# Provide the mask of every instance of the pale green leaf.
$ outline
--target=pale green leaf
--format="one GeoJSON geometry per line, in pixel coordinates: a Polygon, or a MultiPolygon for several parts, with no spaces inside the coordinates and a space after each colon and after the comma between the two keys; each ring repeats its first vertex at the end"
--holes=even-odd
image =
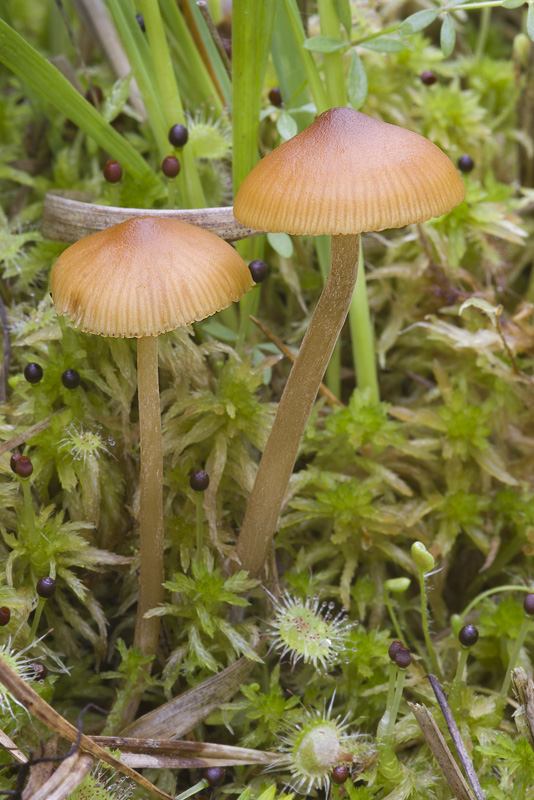
{"type": "Polygon", "coordinates": [[[368,84],[366,71],[362,61],[354,49],[352,55],[348,75],[347,87],[348,97],[351,106],[355,109],[359,109],[363,104],[366,98],[368,90],[368,84]]]}
{"type": "Polygon", "coordinates": [[[291,258],[293,251],[293,244],[289,235],[285,233],[267,233],[267,239],[271,247],[280,255],[285,258],[291,258]]]}
{"type": "Polygon", "coordinates": [[[386,36],[382,36],[367,42],[362,42],[360,46],[375,51],[385,53],[389,53],[400,52],[407,49],[407,45],[398,39],[386,36]]]}
{"type": "Polygon", "coordinates": [[[326,53],[332,53],[346,48],[348,45],[340,40],[330,36],[320,35],[306,39],[303,46],[306,49],[313,52],[326,53]]]}
{"type": "Polygon", "coordinates": [[[124,107],[128,99],[130,90],[131,74],[115,82],[112,88],[110,95],[106,98],[102,108],[102,115],[107,122],[111,122],[117,117],[124,107]]]}
{"type": "Polygon", "coordinates": [[[293,138],[298,132],[298,127],[296,122],[292,116],[286,112],[282,112],[278,118],[276,125],[278,132],[284,141],[293,138]]]}
{"type": "Polygon", "coordinates": [[[534,5],[531,1],[528,6],[527,18],[526,23],[526,28],[528,36],[534,42],[534,5]]]}
{"type": "Polygon", "coordinates": [[[447,57],[451,55],[454,49],[456,40],[456,33],[452,19],[450,14],[447,14],[444,19],[440,33],[440,45],[444,56],[447,57]]]}
{"type": "Polygon", "coordinates": [[[348,37],[351,35],[352,23],[352,14],[349,0],[334,0],[334,4],[337,15],[341,23],[345,29],[348,37]]]}
{"type": "Polygon", "coordinates": [[[399,28],[399,34],[404,35],[414,33],[422,30],[429,26],[437,17],[439,13],[439,9],[426,9],[415,13],[406,18],[399,28]]]}
{"type": "Polygon", "coordinates": [[[524,5],[524,0],[504,0],[503,4],[502,2],[502,7],[509,9],[511,9],[519,7],[523,5],[524,5]]]}

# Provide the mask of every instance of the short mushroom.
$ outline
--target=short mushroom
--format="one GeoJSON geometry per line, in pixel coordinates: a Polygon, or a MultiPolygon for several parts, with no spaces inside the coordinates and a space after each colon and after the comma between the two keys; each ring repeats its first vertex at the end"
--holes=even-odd
{"type": "Polygon", "coordinates": [[[207,317],[235,302],[254,285],[248,268],[236,251],[227,243],[210,232],[181,221],[144,216],[134,218],[79,240],[62,254],[51,272],[50,287],[57,314],[68,316],[82,331],[109,337],[134,337],[138,339],[137,354],[141,460],[140,471],[140,589],[135,636],[135,642],[144,653],[155,653],[158,643],[159,617],[144,618],[145,613],[163,600],[164,560],[162,489],[163,465],[158,373],[157,336],[207,317]]]}
{"type": "Polygon", "coordinates": [[[311,126],[274,150],[258,163],[244,181],[235,199],[234,214],[239,221],[260,230],[293,234],[333,235],[330,273],[289,376],[259,467],[237,544],[238,553],[243,567],[255,575],[261,570],[277,527],[284,497],[307,421],[332,351],[347,315],[357,275],[360,232],[377,231],[425,221],[448,212],[465,198],[465,187],[452,162],[437,146],[418,134],[372,118],[350,108],[333,108],[320,115],[311,126]]]}

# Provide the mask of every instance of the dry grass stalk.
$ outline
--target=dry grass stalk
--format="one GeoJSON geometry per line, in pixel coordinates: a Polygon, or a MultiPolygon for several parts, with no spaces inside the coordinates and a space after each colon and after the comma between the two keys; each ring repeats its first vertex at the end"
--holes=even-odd
{"type": "MultiPolygon", "coordinates": [[[[79,732],[73,725],[66,720],[47,703],[29,686],[0,658],[0,680],[15,699],[31,713],[52,730],[73,743],[78,741],[79,732]]],[[[174,800],[171,796],[161,790],[141,775],[112,756],[82,733],[79,745],[80,749],[89,753],[98,759],[103,761],[133,780],[139,785],[153,794],[166,800],[174,800]]]]}
{"type": "Polygon", "coordinates": [[[22,794],[22,800],[64,800],[71,792],[75,790],[84,779],[90,771],[95,760],[89,755],[77,752],[63,761],[58,768],[45,783],[37,791],[33,791],[29,786],[22,794]]]}
{"type": "Polygon", "coordinates": [[[10,737],[1,730],[0,731],[0,746],[6,749],[11,757],[21,764],[27,762],[27,757],[18,749],[16,745],[10,737]]]}
{"type": "Polygon", "coordinates": [[[475,800],[474,796],[465,780],[432,715],[426,706],[417,704],[408,703],[420,727],[424,737],[441,769],[455,797],[459,800],[475,800]]]}
{"type": "Polygon", "coordinates": [[[230,700],[253,668],[254,662],[243,656],[231,666],[133,722],[120,732],[129,737],[170,739],[175,740],[182,737],[224,703],[230,700]]]}

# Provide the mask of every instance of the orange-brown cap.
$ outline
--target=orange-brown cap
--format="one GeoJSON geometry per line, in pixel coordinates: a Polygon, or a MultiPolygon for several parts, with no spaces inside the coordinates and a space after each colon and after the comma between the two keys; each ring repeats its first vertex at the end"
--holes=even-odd
{"type": "Polygon", "coordinates": [[[69,316],[83,331],[113,337],[133,337],[154,336],[187,325],[211,315],[235,302],[254,285],[249,271],[239,254],[225,241],[201,228],[179,221],[145,216],[136,217],[81,239],[64,252],[53,267],[50,280],[51,291],[57,313],[69,316]]]}
{"type": "Polygon", "coordinates": [[[370,117],[353,109],[343,107],[330,109],[319,116],[312,125],[271,152],[257,164],[244,181],[235,199],[234,216],[242,223],[260,230],[298,234],[350,234],[394,228],[440,216],[458,205],[465,197],[465,187],[453,163],[437,146],[418,134],[370,117]]]}

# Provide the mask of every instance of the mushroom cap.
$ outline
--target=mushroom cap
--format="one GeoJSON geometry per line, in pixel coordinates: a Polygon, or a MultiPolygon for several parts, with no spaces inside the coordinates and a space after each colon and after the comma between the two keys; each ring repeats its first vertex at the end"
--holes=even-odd
{"type": "Polygon", "coordinates": [[[254,284],[245,262],[229,244],[215,235],[200,228],[180,221],[145,216],[134,218],[81,239],[64,251],[52,269],[50,287],[57,314],[69,316],[74,324],[86,332],[113,337],[134,337],[155,336],[205,318],[239,300],[254,284]]]}
{"type": "Polygon", "coordinates": [[[319,116],[312,125],[271,152],[258,163],[244,181],[235,198],[234,215],[243,224],[263,231],[296,234],[351,234],[395,228],[440,216],[458,205],[465,197],[465,187],[453,163],[438,147],[419,134],[373,118],[350,108],[342,107],[328,110],[319,116]]]}

